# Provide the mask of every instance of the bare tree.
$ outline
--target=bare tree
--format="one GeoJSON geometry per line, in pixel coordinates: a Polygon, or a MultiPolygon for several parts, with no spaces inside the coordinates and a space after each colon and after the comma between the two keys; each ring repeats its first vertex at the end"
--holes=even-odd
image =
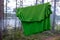
{"type": "Polygon", "coordinates": [[[2,20],[4,16],[3,17],[4,13],[4,10],[3,12],[4,8],[4,0],[0,0],[0,40],[2,40],[2,25],[3,27],[2,22],[3,24],[2,20]]]}

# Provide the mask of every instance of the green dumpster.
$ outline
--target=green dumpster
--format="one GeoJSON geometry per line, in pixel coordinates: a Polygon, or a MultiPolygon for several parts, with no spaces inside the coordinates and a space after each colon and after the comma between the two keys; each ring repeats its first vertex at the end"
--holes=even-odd
{"type": "Polygon", "coordinates": [[[50,26],[51,28],[50,23],[50,14],[52,13],[51,10],[51,5],[48,3],[44,3],[46,4],[40,4],[32,6],[25,7],[21,8],[17,8],[16,12],[16,16],[21,20],[23,28],[23,33],[26,35],[30,35],[42,32],[46,30],[50,30],[50,26]]]}

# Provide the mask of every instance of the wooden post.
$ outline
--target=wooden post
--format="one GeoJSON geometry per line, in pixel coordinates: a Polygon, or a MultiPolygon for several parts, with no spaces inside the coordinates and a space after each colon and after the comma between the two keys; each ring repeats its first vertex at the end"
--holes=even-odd
{"type": "Polygon", "coordinates": [[[3,17],[4,13],[4,0],[0,0],[0,40],[2,40],[2,30],[3,24],[2,26],[4,15],[3,17]]]}

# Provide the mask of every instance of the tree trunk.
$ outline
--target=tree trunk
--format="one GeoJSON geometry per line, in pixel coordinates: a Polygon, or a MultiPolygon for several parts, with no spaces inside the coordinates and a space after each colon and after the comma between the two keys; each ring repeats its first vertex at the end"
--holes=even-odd
{"type": "Polygon", "coordinates": [[[0,40],[2,40],[2,30],[3,24],[2,26],[4,15],[4,0],[0,0],[0,40]]]}

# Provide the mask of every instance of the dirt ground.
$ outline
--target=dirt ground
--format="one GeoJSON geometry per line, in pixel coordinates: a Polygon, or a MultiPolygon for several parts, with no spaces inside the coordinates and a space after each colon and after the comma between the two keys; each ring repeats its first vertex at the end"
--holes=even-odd
{"type": "Polygon", "coordinates": [[[22,40],[60,40],[60,31],[58,34],[57,32],[53,33],[49,31],[41,33],[40,33],[29,36],[28,37],[24,36],[23,35],[21,32],[22,36],[21,34],[22,40]]]}
{"type": "Polygon", "coordinates": [[[60,34],[58,37],[57,35],[54,37],[50,37],[43,39],[46,40],[60,40],[60,34]]]}
{"type": "Polygon", "coordinates": [[[60,34],[57,34],[57,35],[45,38],[42,40],[60,40],[60,34]]]}
{"type": "Polygon", "coordinates": [[[23,32],[18,30],[15,31],[15,32],[11,30],[10,30],[7,35],[4,33],[3,38],[3,40],[60,40],[60,31],[58,34],[57,32],[53,33],[49,31],[45,32],[32,35],[28,36],[24,36],[23,32]]]}
{"type": "Polygon", "coordinates": [[[53,33],[48,32],[44,33],[33,35],[29,37],[25,37],[28,38],[30,40],[60,40],[60,33],[53,33]]]}

